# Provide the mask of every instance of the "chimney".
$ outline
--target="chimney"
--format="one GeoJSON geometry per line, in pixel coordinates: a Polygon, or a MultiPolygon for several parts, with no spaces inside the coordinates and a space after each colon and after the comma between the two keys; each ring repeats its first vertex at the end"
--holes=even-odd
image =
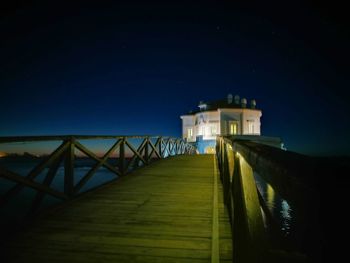
{"type": "Polygon", "coordinates": [[[207,105],[204,101],[200,101],[198,106],[200,109],[200,111],[206,110],[207,106],[207,105]]]}
{"type": "Polygon", "coordinates": [[[251,109],[255,109],[256,107],[256,102],[253,98],[250,103],[251,109]]]}
{"type": "Polygon", "coordinates": [[[242,108],[246,108],[247,104],[247,102],[246,98],[242,98],[241,101],[241,106],[242,108]]]}
{"type": "Polygon", "coordinates": [[[227,97],[227,102],[228,104],[232,104],[233,99],[233,95],[232,94],[228,94],[227,97]]]}

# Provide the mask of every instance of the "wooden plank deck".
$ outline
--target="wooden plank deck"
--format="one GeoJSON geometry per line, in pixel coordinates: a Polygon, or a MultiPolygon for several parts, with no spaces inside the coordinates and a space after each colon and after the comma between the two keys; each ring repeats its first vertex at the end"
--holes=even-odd
{"type": "Polygon", "coordinates": [[[37,221],[29,228],[10,243],[7,249],[9,262],[138,262],[215,262],[215,258],[212,259],[212,251],[216,246],[211,243],[217,230],[220,262],[232,262],[231,231],[226,211],[222,203],[222,190],[220,180],[215,172],[214,155],[195,155],[193,156],[178,156],[156,162],[129,175],[109,185],[67,203],[51,211],[37,221]],[[213,209],[218,209],[218,227],[213,228],[213,215],[215,216],[213,209]],[[215,176],[217,181],[218,204],[215,204],[214,191],[215,176]]]}

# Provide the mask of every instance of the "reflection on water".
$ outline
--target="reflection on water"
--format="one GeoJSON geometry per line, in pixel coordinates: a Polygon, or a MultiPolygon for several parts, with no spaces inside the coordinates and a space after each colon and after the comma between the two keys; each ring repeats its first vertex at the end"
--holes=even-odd
{"type": "Polygon", "coordinates": [[[291,227],[293,223],[292,210],[290,206],[287,201],[280,197],[275,191],[270,184],[266,183],[259,175],[258,173],[254,172],[254,175],[257,185],[259,191],[266,204],[266,205],[274,219],[276,220],[279,225],[279,227],[285,237],[289,236],[291,232],[291,227]]]}
{"type": "Polygon", "coordinates": [[[283,226],[281,229],[287,234],[290,234],[290,223],[292,218],[291,217],[291,209],[287,201],[283,199],[281,204],[282,204],[281,208],[282,208],[280,212],[281,213],[281,217],[284,219],[282,223],[282,227],[283,226]]]}

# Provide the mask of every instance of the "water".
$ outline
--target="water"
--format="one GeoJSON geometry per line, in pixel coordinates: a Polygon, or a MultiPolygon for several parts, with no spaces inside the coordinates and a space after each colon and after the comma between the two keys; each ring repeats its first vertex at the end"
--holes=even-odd
{"type": "Polygon", "coordinates": [[[293,215],[293,210],[289,203],[284,199],[273,189],[271,185],[267,183],[260,177],[258,173],[254,172],[254,176],[257,184],[257,187],[262,197],[263,198],[268,209],[278,226],[283,236],[287,238],[291,235],[291,231],[294,221],[293,215]]]}
{"type": "MultiPolygon", "coordinates": [[[[0,223],[2,227],[10,224],[20,223],[30,210],[33,201],[37,193],[37,191],[25,186],[21,191],[17,194],[2,207],[0,207],[0,223]]],[[[20,175],[25,176],[42,160],[38,158],[29,159],[21,158],[0,158],[0,166],[5,168],[20,175]]],[[[81,189],[79,193],[83,192],[117,178],[117,175],[106,168],[100,167],[96,172],[81,189]]],[[[85,158],[75,159],[74,170],[74,184],[77,184],[87,173],[96,162],[93,160],[85,158]]],[[[64,189],[64,169],[63,164],[61,164],[50,186],[52,188],[62,193],[64,189]]],[[[62,202],[61,200],[46,194],[42,202],[40,209],[44,209],[48,207],[62,202]]],[[[0,194],[3,195],[16,184],[4,178],[0,178],[0,194]]],[[[42,183],[45,178],[49,168],[45,168],[34,180],[39,183],[42,183]]],[[[115,166],[117,159],[115,159],[111,164],[115,166]]]]}

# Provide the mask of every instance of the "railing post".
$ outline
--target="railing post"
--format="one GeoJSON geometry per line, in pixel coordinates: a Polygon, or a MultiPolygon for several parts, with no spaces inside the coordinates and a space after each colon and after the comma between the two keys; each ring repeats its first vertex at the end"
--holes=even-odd
{"type": "Polygon", "coordinates": [[[230,188],[230,182],[231,184],[230,175],[229,161],[228,154],[228,146],[226,143],[223,150],[224,152],[224,168],[223,177],[224,199],[224,203],[227,205],[229,203],[230,195],[231,195],[230,188]]]}
{"type": "Polygon", "coordinates": [[[161,137],[159,137],[159,153],[161,157],[162,159],[163,157],[162,146],[163,142],[163,138],[161,137]]]}
{"type": "Polygon", "coordinates": [[[173,148],[172,144],[173,144],[172,138],[169,138],[169,142],[168,140],[169,144],[168,142],[169,152],[169,156],[172,156],[172,152],[173,148]]]}
{"type": "Polygon", "coordinates": [[[175,155],[176,155],[180,154],[178,153],[179,149],[179,141],[177,138],[175,141],[175,155]]]}
{"type": "Polygon", "coordinates": [[[217,152],[218,160],[219,170],[221,174],[222,159],[220,158],[222,158],[221,151],[221,139],[218,139],[217,144],[217,152]]]}
{"type": "Polygon", "coordinates": [[[236,154],[234,154],[234,168],[231,189],[233,197],[233,210],[230,215],[232,219],[231,224],[233,234],[232,239],[234,244],[236,248],[233,252],[233,261],[239,262],[241,259],[244,263],[244,250],[246,247],[247,234],[246,232],[247,226],[244,219],[244,205],[242,195],[241,181],[240,170],[240,165],[239,160],[236,154]]]}
{"type": "Polygon", "coordinates": [[[74,166],[75,152],[74,154],[75,145],[74,141],[76,140],[72,136],[69,140],[69,145],[67,150],[66,151],[65,161],[64,168],[65,166],[64,183],[64,192],[68,197],[72,197],[74,193],[74,166]]]}
{"type": "Polygon", "coordinates": [[[223,183],[224,181],[223,177],[224,179],[225,169],[225,153],[224,149],[225,145],[223,140],[222,139],[221,146],[220,154],[221,156],[221,170],[220,177],[222,181],[223,183]]]}
{"type": "Polygon", "coordinates": [[[146,139],[145,149],[144,158],[147,164],[148,164],[150,160],[149,151],[149,137],[146,137],[145,141],[146,139]]]}
{"type": "Polygon", "coordinates": [[[171,140],[171,145],[170,149],[172,154],[170,155],[174,156],[175,154],[175,152],[176,140],[175,141],[172,137],[171,140]]]}
{"type": "Polygon", "coordinates": [[[125,174],[125,142],[126,138],[124,137],[123,137],[121,142],[119,150],[120,150],[119,155],[119,170],[122,176],[123,175],[125,174]]]}
{"type": "Polygon", "coordinates": [[[172,139],[170,138],[168,139],[167,148],[169,156],[172,156],[172,139]]]}

